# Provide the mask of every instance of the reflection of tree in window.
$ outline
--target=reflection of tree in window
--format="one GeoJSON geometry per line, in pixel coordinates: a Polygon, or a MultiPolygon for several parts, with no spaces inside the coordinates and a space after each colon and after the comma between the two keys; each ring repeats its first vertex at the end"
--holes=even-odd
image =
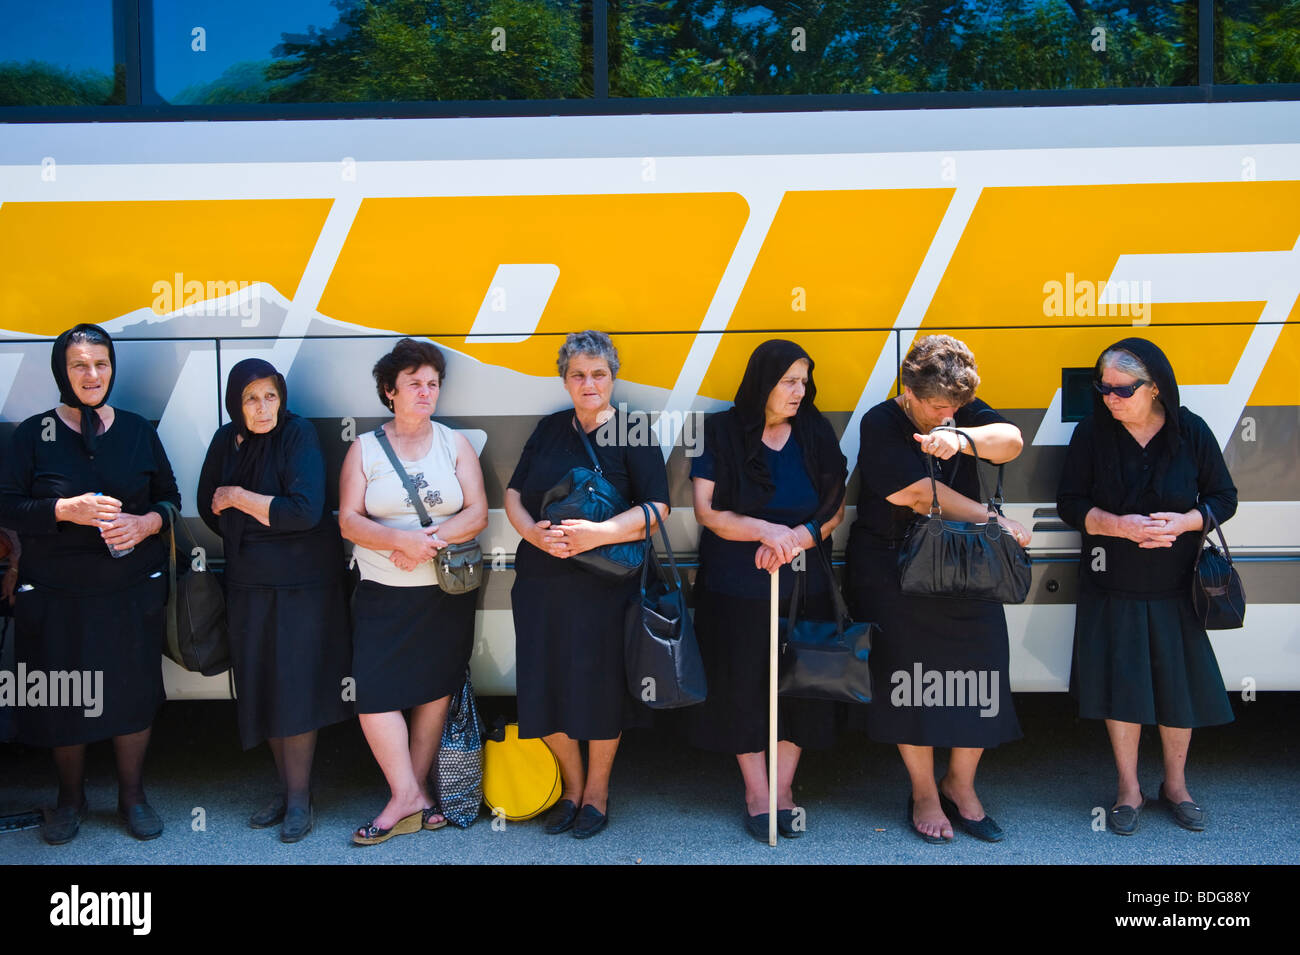
{"type": "Polygon", "coordinates": [[[325,30],[310,26],[305,33],[283,33],[270,61],[235,63],[213,82],[191,86],[172,98],[175,103],[323,102],[393,102],[462,99],[546,99],[591,96],[590,4],[575,0],[333,0],[339,19],[325,30]]]}
{"type": "Polygon", "coordinates": [[[830,0],[820,3],[773,0],[761,5],[730,0],[611,0],[610,94],[618,96],[670,96],[797,93],[810,94],[1163,86],[1196,83],[1195,0],[918,0],[903,4],[890,0],[830,0]]]}
{"type": "Polygon", "coordinates": [[[585,4],[574,2],[528,2],[521,0],[339,0],[340,17],[333,29],[286,36],[275,52],[280,59],[267,68],[267,78],[280,84],[270,94],[273,101],[324,102],[408,101],[459,99],[548,99],[591,95],[590,49],[583,42],[585,4]]]}
{"type": "Polygon", "coordinates": [[[1300,83],[1300,0],[1228,0],[1216,4],[1215,82],[1229,84],[1300,83]]]}
{"type": "Polygon", "coordinates": [[[124,19],[115,15],[112,0],[63,0],[59,4],[10,4],[3,17],[5,29],[0,35],[0,106],[83,106],[116,105],[126,103],[124,19]]]}

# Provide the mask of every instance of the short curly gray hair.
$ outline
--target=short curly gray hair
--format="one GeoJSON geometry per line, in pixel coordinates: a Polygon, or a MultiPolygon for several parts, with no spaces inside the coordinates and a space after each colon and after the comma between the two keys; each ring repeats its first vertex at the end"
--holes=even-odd
{"type": "Polygon", "coordinates": [[[557,355],[557,367],[559,375],[562,379],[566,377],[570,360],[575,356],[582,355],[603,359],[608,365],[612,376],[616,377],[620,366],[617,350],[608,334],[594,329],[568,334],[557,355]]]}

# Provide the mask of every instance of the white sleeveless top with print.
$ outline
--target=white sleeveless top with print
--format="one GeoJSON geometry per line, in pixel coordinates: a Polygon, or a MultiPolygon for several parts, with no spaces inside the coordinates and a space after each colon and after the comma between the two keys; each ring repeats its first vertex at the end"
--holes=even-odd
{"type": "MultiPolygon", "coordinates": [[[[455,473],[456,461],[455,432],[438,422],[432,422],[433,435],[429,450],[419,461],[402,461],[405,470],[411,477],[434,527],[464,508],[463,494],[455,473]]],[[[364,502],[366,517],[387,527],[406,529],[420,529],[420,520],[402,482],[373,432],[360,435],[362,468],[366,483],[364,502]]],[[[413,571],[401,571],[389,558],[390,551],[378,551],[355,544],[354,558],[363,579],[391,586],[437,586],[437,580],[433,562],[428,560],[413,571]]]]}

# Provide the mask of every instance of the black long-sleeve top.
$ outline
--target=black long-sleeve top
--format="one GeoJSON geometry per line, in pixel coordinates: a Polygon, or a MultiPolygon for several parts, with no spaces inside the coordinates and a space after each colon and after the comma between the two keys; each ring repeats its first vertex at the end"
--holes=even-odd
{"type": "Polygon", "coordinates": [[[30,417],[18,426],[0,472],[0,524],[18,532],[23,546],[20,582],[80,595],[113,593],[164,567],[167,560],[166,531],[146,537],[128,556],[112,558],[98,528],[55,519],[56,500],[95,491],[121,500],[123,513],[141,515],[156,511],[168,523],[160,502],[167,501],[180,508],[180,497],[171,466],[153,425],[139,415],[115,408],[112,426],[99,437],[93,457],[86,450],[81,435],[64,423],[54,410],[30,417]]]}
{"type": "Polygon", "coordinates": [[[1183,408],[1179,411],[1182,441],[1157,483],[1157,463],[1171,437],[1165,427],[1143,449],[1124,428],[1117,428],[1120,472],[1128,508],[1103,507],[1097,500],[1102,493],[1094,417],[1088,417],[1077,426],[1068,449],[1058,490],[1057,506],[1062,520],[1082,533],[1081,572],[1099,588],[1151,598],[1189,592],[1190,572],[1199,548],[1200,533],[1182,533],[1170,548],[1141,549],[1138,544],[1123,538],[1088,534],[1084,526],[1087,513],[1095,506],[1116,513],[1185,512],[1208,505],[1221,523],[1227,521],[1236,511],[1238,495],[1213,432],[1200,417],[1183,408]]]}
{"type": "MultiPolygon", "coordinates": [[[[281,426],[284,432],[275,446],[276,454],[254,487],[244,489],[273,498],[268,511],[270,526],[265,526],[252,517],[246,518],[237,558],[228,552],[225,576],[227,583],[255,587],[317,586],[334,583],[342,572],[342,547],[337,522],[326,508],[324,459],[314,429],[306,419],[290,415],[281,426]]],[[[197,503],[200,518],[218,535],[222,534],[219,517],[210,510],[215,489],[229,483],[240,451],[236,441],[236,428],[228,423],[216,431],[201,469],[197,503]]]]}

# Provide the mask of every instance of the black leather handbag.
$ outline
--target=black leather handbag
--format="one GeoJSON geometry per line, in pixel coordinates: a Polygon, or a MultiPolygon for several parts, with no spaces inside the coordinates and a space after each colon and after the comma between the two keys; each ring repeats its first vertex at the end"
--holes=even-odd
{"type": "Polygon", "coordinates": [[[666,575],[652,545],[649,505],[641,503],[647,526],[639,594],[630,601],[626,612],[624,640],[626,681],[629,693],[652,709],[669,709],[689,706],[704,701],[707,691],[705,671],[671,545],[661,515],[659,527],[669,566],[666,575]],[[652,581],[648,575],[652,564],[655,572],[652,581]]]}
{"type": "MultiPolygon", "coordinates": [[[[603,472],[589,439],[581,427],[577,427],[575,417],[575,427],[592,462],[592,468],[574,467],[544,495],[541,506],[542,519],[558,524],[566,519],[583,519],[594,522],[601,522],[627,510],[630,506],[615,487],[603,477],[603,472]]],[[[639,572],[643,564],[644,545],[640,540],[600,546],[570,557],[584,569],[603,577],[615,580],[627,580],[639,572]]]]}
{"type": "Polygon", "coordinates": [[[827,574],[836,613],[835,621],[799,619],[798,612],[805,590],[806,570],[796,572],[794,591],[791,596],[788,619],[780,622],[780,644],[778,690],[780,696],[865,703],[870,702],[872,695],[869,654],[879,628],[874,623],[854,623],[851,618],[822,545],[812,547],[820,557],[827,574]]]}
{"type": "Polygon", "coordinates": [[[1237,629],[1243,627],[1246,602],[1244,586],[1234,565],[1220,525],[1209,506],[1203,504],[1201,508],[1205,517],[1201,539],[1201,548],[1193,568],[1192,579],[1192,603],[1196,618],[1205,630],[1237,629]],[[1212,529],[1218,534],[1221,550],[1208,538],[1212,529]]]}
{"type": "MultiPolygon", "coordinates": [[[[447,593],[455,595],[472,591],[480,587],[483,577],[483,555],[477,538],[464,542],[450,543],[439,551],[433,559],[436,579],[440,588],[447,593]]],[[[422,527],[429,527],[432,522],[412,479],[396,454],[381,425],[374,433],[378,443],[384,451],[412,502],[422,527]]]]}
{"type": "MultiPolygon", "coordinates": [[[[988,520],[983,523],[944,520],[938,499],[933,457],[925,454],[932,488],[931,514],[919,516],[909,528],[898,556],[902,592],[909,595],[977,599],[1016,604],[1026,599],[1033,578],[1029,558],[1017,540],[998,523],[1002,501],[1002,466],[998,465],[998,478],[995,493],[987,499],[988,520]]],[[[969,434],[959,429],[945,426],[933,429],[951,431],[963,435],[971,443],[981,501],[984,496],[977,449],[969,434]]]]}
{"type": "Polygon", "coordinates": [[[230,646],[223,590],[214,573],[208,570],[198,571],[192,569],[188,556],[196,545],[174,505],[164,501],[162,507],[167,512],[169,528],[168,602],[165,608],[166,626],[166,640],[163,649],[165,655],[186,670],[212,676],[226,672],[231,667],[230,646]],[[182,533],[188,539],[180,562],[177,557],[177,533],[182,533]]]}

